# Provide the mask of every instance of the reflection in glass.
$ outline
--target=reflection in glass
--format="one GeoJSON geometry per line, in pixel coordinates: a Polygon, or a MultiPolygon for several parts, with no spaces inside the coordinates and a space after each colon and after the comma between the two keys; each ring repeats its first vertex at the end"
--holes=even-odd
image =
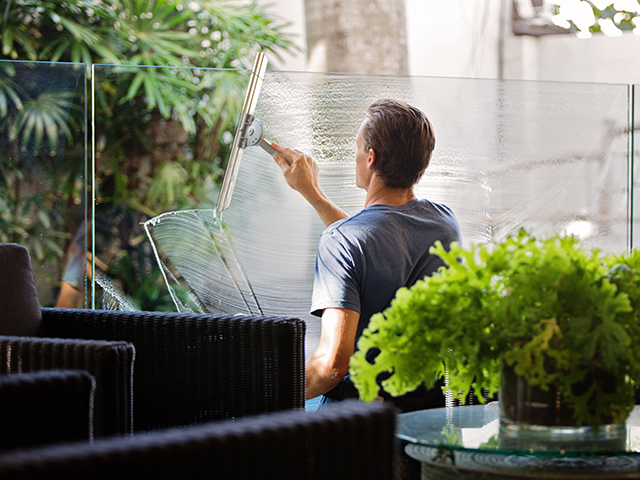
{"type": "Polygon", "coordinates": [[[150,219],[170,211],[214,208],[218,194],[218,186],[224,172],[224,168],[248,76],[247,71],[188,68],[168,68],[94,65],[93,88],[96,97],[94,113],[95,129],[95,227],[96,293],[93,304],[97,307],[150,310],[176,310],[175,305],[142,224],[150,219]]]}
{"type": "Polygon", "coordinates": [[[85,307],[85,270],[87,262],[86,227],[85,64],[66,63],[0,61],[0,242],[11,242],[23,245],[29,250],[34,270],[39,299],[43,306],[85,307]]]}

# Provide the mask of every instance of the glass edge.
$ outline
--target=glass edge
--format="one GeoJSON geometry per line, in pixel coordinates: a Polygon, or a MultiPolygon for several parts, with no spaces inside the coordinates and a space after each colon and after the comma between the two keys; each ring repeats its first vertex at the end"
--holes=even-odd
{"type": "Polygon", "coordinates": [[[88,234],[90,238],[91,252],[90,258],[91,262],[90,300],[89,308],[95,309],[95,285],[96,281],[95,268],[95,183],[96,172],[95,163],[95,79],[96,75],[95,68],[95,64],[91,64],[91,77],[90,81],[91,89],[91,117],[89,127],[91,131],[91,144],[90,148],[91,154],[90,166],[91,168],[91,179],[90,212],[91,219],[88,234]]]}
{"type": "Polygon", "coordinates": [[[217,71],[240,72],[250,73],[252,69],[242,68],[228,68],[206,67],[200,67],[195,65],[177,66],[165,65],[161,66],[157,65],[142,65],[120,64],[105,64],[95,63],[91,64],[92,68],[97,67],[100,69],[105,68],[116,68],[139,69],[145,68],[148,69],[167,69],[174,70],[172,69],[187,70],[202,70],[217,71]]]}
{"type": "Polygon", "coordinates": [[[59,65],[82,66],[86,66],[87,64],[83,62],[74,62],[54,61],[32,60],[20,60],[4,59],[0,59],[0,62],[7,63],[18,63],[29,64],[52,65],[59,65]]]}
{"type": "Polygon", "coordinates": [[[494,448],[474,448],[443,443],[430,442],[426,440],[422,440],[408,435],[397,433],[396,438],[408,444],[430,448],[440,449],[477,454],[506,455],[530,456],[542,458],[591,458],[614,457],[636,456],[640,453],[637,451],[618,451],[596,450],[590,451],[568,450],[561,451],[557,450],[534,450],[494,448]]]}
{"type": "Polygon", "coordinates": [[[89,108],[88,69],[86,64],[84,64],[84,82],[83,80],[84,104],[84,190],[83,194],[84,206],[84,223],[85,233],[84,237],[85,245],[84,244],[85,257],[84,262],[85,266],[83,307],[86,309],[88,306],[88,288],[87,263],[88,243],[89,239],[87,233],[87,228],[91,223],[91,218],[89,217],[90,207],[88,200],[88,183],[93,181],[93,176],[90,176],[89,160],[90,162],[88,139],[89,131],[88,133],[89,108]]]}
{"type": "Polygon", "coordinates": [[[636,85],[632,83],[629,87],[629,98],[628,102],[629,106],[629,119],[628,152],[628,193],[629,197],[628,208],[628,221],[629,253],[635,248],[635,243],[634,239],[635,233],[635,150],[635,102],[636,85]]]}

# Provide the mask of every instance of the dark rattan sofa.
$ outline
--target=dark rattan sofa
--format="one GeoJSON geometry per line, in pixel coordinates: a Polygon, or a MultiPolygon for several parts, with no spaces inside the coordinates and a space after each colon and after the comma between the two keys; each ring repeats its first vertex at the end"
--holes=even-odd
{"type": "Polygon", "coordinates": [[[175,313],[52,309],[42,308],[44,336],[71,339],[96,339],[127,342],[135,346],[135,359],[133,371],[133,425],[135,431],[148,431],[174,426],[181,426],[213,420],[304,407],[304,345],[305,323],[298,319],[277,317],[181,314],[175,313]]]}
{"type": "Polygon", "coordinates": [[[208,421],[304,407],[304,346],[305,324],[300,319],[258,316],[202,315],[197,314],[39,308],[29,254],[25,248],[14,244],[0,244],[0,272],[10,272],[12,275],[0,275],[0,374],[62,369],[77,369],[86,371],[95,378],[94,433],[96,437],[136,432],[148,432],[174,426],[184,426],[208,421]]]}
{"type": "Polygon", "coordinates": [[[129,438],[115,437],[88,442],[66,444],[0,454],[0,479],[46,479],[50,478],[108,480],[150,479],[157,480],[191,479],[246,480],[262,479],[329,480],[392,480],[395,454],[395,413],[380,402],[370,403],[346,402],[314,413],[292,410],[215,422],[179,429],[170,429],[150,434],[135,434],[129,438]]]}
{"type": "Polygon", "coordinates": [[[46,370],[35,372],[6,375],[0,375],[0,450],[3,451],[55,443],[84,440],[89,442],[91,435],[95,382],[89,374],[80,370],[46,370]]]}
{"type": "MultiPolygon", "coordinates": [[[[0,479],[56,479],[202,479],[273,479],[391,480],[395,458],[395,412],[381,403],[346,402],[311,414],[304,411],[304,322],[293,318],[61,309],[39,308],[31,268],[23,265],[28,253],[20,247],[0,245],[0,270],[15,273],[9,282],[0,275],[0,334],[0,372],[19,375],[0,375],[12,385],[19,376],[24,390],[24,372],[41,371],[30,376],[52,376],[56,385],[76,376],[85,385],[66,396],[53,392],[50,402],[79,402],[76,419],[82,430],[78,437],[63,438],[61,431],[49,440],[57,443],[33,448],[19,448],[48,441],[44,438],[29,438],[30,443],[16,443],[0,454],[0,479]],[[97,439],[86,438],[86,413],[96,413],[92,418],[97,439]],[[22,256],[20,272],[16,272],[14,255],[22,256]],[[82,439],[69,444],[59,440],[82,439]]],[[[56,428],[51,408],[39,406],[46,413],[34,430],[56,428]]],[[[27,405],[12,397],[11,409],[22,414],[27,405]]]]}

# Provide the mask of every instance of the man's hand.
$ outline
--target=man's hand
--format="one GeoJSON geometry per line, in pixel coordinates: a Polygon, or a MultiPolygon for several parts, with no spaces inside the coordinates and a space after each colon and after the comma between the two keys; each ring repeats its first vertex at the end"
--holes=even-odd
{"type": "Polygon", "coordinates": [[[274,159],[281,169],[284,177],[289,186],[300,193],[309,201],[320,196],[321,191],[318,180],[319,174],[318,166],[314,160],[298,151],[280,146],[272,142],[273,149],[284,155],[275,155],[274,159]],[[290,165],[286,157],[292,160],[290,165]]]}
{"type": "Polygon", "coordinates": [[[279,146],[278,144],[272,143],[273,148],[283,155],[276,155],[273,157],[275,161],[281,169],[284,177],[290,187],[299,192],[311,205],[316,211],[325,225],[328,226],[336,221],[347,217],[348,215],[327,198],[319,185],[319,170],[315,161],[311,158],[295,150],[279,146]],[[287,158],[291,159],[291,164],[288,163],[287,158]]]}

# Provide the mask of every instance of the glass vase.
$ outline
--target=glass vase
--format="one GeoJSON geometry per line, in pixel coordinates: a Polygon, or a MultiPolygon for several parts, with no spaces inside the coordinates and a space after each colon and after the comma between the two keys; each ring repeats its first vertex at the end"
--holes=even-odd
{"type": "Polygon", "coordinates": [[[603,424],[596,429],[586,425],[579,424],[574,420],[573,410],[564,400],[560,391],[552,385],[546,390],[536,386],[531,386],[525,377],[516,374],[512,366],[503,363],[500,387],[500,426],[499,441],[500,447],[515,450],[571,452],[619,451],[624,448],[626,441],[626,426],[624,421],[617,423],[605,418],[603,424]]]}

